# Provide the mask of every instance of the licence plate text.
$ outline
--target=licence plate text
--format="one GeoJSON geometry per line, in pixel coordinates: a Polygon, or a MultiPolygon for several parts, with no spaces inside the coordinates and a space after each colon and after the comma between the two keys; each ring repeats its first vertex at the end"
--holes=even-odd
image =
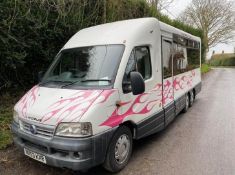
{"type": "Polygon", "coordinates": [[[29,150],[25,148],[24,149],[24,154],[29,157],[36,160],[46,164],[46,160],[45,156],[42,155],[29,150]]]}

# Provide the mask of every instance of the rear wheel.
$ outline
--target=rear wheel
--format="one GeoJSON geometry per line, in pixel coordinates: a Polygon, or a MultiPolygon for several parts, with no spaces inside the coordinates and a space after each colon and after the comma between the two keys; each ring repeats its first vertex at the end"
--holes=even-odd
{"type": "Polygon", "coordinates": [[[127,126],[120,126],[114,135],[109,146],[105,161],[103,165],[105,169],[111,172],[118,172],[124,168],[127,164],[131,156],[132,150],[132,145],[133,143],[132,138],[132,134],[130,130],[127,126]]]}
{"type": "Polygon", "coordinates": [[[192,107],[194,100],[194,95],[193,91],[190,91],[189,103],[189,107],[192,107]]]}
{"type": "Polygon", "coordinates": [[[188,111],[189,105],[189,94],[186,94],[185,102],[185,106],[183,110],[184,114],[185,113],[188,111]]]}

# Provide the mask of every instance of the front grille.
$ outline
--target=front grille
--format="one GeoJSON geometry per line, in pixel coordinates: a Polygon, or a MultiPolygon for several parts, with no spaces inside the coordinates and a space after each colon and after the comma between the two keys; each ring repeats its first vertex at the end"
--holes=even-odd
{"type": "MultiPolygon", "coordinates": [[[[45,138],[52,138],[54,130],[54,128],[50,127],[50,128],[48,127],[36,125],[34,125],[36,129],[37,132],[34,134],[32,135],[34,135],[45,138]]],[[[20,121],[20,126],[21,130],[23,130],[25,132],[32,134],[30,130],[30,126],[33,125],[24,121],[20,121]]]]}

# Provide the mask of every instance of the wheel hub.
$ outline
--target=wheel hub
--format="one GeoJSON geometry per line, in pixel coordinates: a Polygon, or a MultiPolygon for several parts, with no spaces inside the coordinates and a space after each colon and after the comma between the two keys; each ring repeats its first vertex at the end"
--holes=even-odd
{"type": "Polygon", "coordinates": [[[125,135],[121,135],[118,139],[115,146],[115,158],[117,162],[117,163],[122,164],[127,158],[129,153],[130,147],[130,141],[128,136],[124,134],[125,135]]]}

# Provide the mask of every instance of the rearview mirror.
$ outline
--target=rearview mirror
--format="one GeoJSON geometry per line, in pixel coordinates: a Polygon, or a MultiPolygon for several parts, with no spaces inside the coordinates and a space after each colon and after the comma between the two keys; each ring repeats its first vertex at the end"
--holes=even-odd
{"type": "Polygon", "coordinates": [[[133,95],[143,94],[141,93],[145,92],[145,85],[144,80],[142,76],[139,72],[131,72],[130,75],[131,87],[133,95]]]}

